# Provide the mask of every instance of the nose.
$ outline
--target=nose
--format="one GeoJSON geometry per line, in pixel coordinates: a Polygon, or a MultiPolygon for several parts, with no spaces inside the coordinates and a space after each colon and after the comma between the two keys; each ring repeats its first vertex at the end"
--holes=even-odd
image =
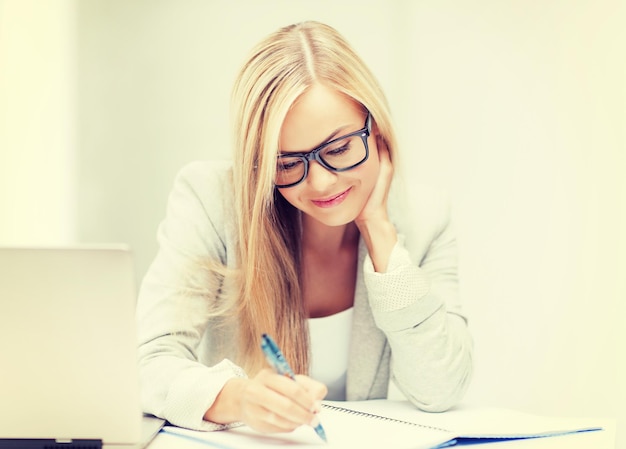
{"type": "Polygon", "coordinates": [[[328,187],[335,183],[337,178],[337,174],[327,169],[321,165],[316,161],[310,161],[309,164],[308,174],[306,180],[306,181],[311,188],[317,191],[324,191],[328,189],[328,187]]]}

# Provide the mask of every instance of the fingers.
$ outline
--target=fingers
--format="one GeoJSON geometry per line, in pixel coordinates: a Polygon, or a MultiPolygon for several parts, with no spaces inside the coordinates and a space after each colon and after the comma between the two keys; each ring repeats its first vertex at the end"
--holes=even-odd
{"type": "Polygon", "coordinates": [[[259,431],[268,433],[279,432],[289,432],[302,425],[308,425],[314,422],[315,416],[320,407],[320,402],[326,393],[326,386],[305,376],[298,376],[297,383],[289,378],[277,374],[270,370],[262,370],[256,377],[248,382],[242,398],[242,420],[251,427],[259,431]]]}
{"type": "Polygon", "coordinates": [[[389,151],[384,146],[378,150],[379,164],[379,171],[377,181],[366,203],[360,213],[355,220],[356,224],[361,229],[371,223],[388,222],[387,207],[387,202],[390,188],[392,181],[394,170],[393,164],[391,163],[389,151]]]}
{"type": "Polygon", "coordinates": [[[379,156],[380,172],[379,176],[382,181],[386,191],[387,191],[392,178],[394,170],[389,151],[387,148],[380,148],[378,154],[379,156]]]}
{"type": "Polygon", "coordinates": [[[303,387],[307,392],[315,398],[316,406],[316,411],[319,411],[319,402],[327,395],[328,391],[326,385],[311,378],[307,376],[301,375],[296,375],[296,379],[297,383],[303,387]]]}

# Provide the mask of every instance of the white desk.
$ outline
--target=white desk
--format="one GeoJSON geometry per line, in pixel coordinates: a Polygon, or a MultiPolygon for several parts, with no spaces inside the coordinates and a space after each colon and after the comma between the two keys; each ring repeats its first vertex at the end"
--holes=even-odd
{"type": "MultiPolygon", "coordinates": [[[[504,441],[495,443],[490,443],[483,445],[473,445],[477,449],[481,448],[490,449],[615,449],[616,433],[615,421],[609,420],[599,420],[605,430],[599,431],[585,432],[559,436],[540,438],[504,441]]],[[[173,438],[168,435],[158,434],[146,449],[181,449],[181,439],[173,438]]],[[[204,448],[208,449],[212,447],[226,449],[224,446],[217,445],[213,446],[206,444],[193,445],[199,449],[204,448]]],[[[394,449],[391,446],[383,449],[394,449]]],[[[323,443],[318,447],[323,448],[323,443]]],[[[354,449],[351,447],[345,449],[354,449]]],[[[455,445],[450,448],[454,449],[455,445]]]]}

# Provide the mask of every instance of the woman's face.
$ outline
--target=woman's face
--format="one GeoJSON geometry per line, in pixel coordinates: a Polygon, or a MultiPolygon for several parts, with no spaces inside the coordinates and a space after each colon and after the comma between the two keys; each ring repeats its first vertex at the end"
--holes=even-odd
{"type": "MultiPolygon", "coordinates": [[[[376,183],[379,170],[378,148],[373,134],[368,138],[369,158],[362,164],[350,170],[342,172],[330,171],[315,161],[310,161],[307,177],[299,184],[291,187],[277,189],[288,202],[308,216],[328,226],[340,226],[352,222],[359,214],[365,205],[376,183]]],[[[287,115],[281,129],[280,146],[279,151],[281,155],[293,152],[307,152],[330,140],[362,129],[367,118],[361,106],[345,96],[320,84],[315,84],[298,99],[287,115]]]]}

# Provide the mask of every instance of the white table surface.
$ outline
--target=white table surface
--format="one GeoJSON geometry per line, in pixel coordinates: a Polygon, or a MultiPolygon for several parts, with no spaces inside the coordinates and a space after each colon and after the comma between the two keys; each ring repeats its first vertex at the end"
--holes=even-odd
{"type": "MultiPolygon", "coordinates": [[[[498,449],[611,449],[615,449],[616,433],[616,428],[614,420],[602,420],[603,430],[599,431],[585,432],[571,434],[560,436],[505,441],[471,446],[475,448],[498,449]]],[[[181,442],[179,439],[174,440],[166,435],[158,434],[146,449],[177,449],[181,442]]],[[[211,445],[201,444],[197,444],[197,448],[211,448],[211,445]]],[[[384,449],[394,449],[391,447],[384,449]]]]}

